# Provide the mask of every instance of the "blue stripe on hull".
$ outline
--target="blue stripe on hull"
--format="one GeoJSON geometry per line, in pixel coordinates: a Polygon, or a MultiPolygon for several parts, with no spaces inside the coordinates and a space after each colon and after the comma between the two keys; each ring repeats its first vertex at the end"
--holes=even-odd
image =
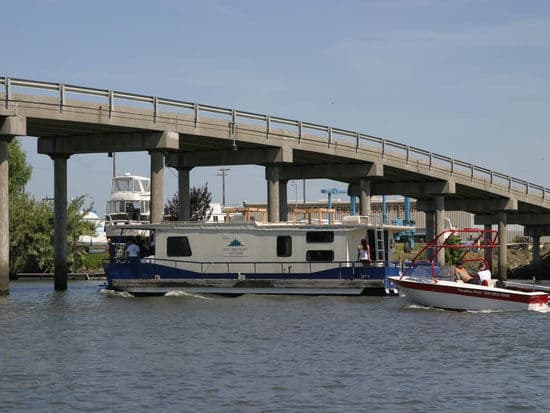
{"type": "Polygon", "coordinates": [[[114,279],[149,279],[160,278],[179,279],[183,280],[188,279],[238,279],[239,275],[244,276],[249,280],[265,280],[274,279],[278,280],[299,279],[309,280],[352,279],[378,279],[383,280],[390,276],[398,276],[399,272],[398,268],[392,265],[388,265],[381,267],[339,267],[308,273],[246,273],[248,272],[236,273],[227,272],[219,273],[203,273],[180,269],[175,268],[154,263],[144,263],[137,261],[136,262],[118,263],[109,263],[105,265],[105,270],[109,283],[114,279]]]}

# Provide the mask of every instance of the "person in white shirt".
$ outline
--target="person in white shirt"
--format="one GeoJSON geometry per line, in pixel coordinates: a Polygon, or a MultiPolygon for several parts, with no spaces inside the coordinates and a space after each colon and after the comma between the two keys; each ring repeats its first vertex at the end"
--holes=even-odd
{"type": "Polygon", "coordinates": [[[140,254],[140,249],[138,245],[132,240],[130,240],[127,245],[126,248],[126,253],[128,258],[139,258],[140,254]]]}
{"type": "Polygon", "coordinates": [[[370,262],[370,251],[369,247],[368,242],[366,239],[362,239],[359,246],[358,247],[358,258],[359,260],[364,266],[369,264],[370,262]]]}
{"type": "Polygon", "coordinates": [[[482,285],[487,285],[491,278],[491,272],[487,267],[486,263],[483,260],[479,265],[478,267],[477,274],[479,277],[482,285]]]}

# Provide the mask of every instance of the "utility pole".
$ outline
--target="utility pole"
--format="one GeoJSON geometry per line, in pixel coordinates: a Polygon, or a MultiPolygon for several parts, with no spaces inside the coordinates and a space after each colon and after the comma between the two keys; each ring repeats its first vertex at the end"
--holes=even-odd
{"type": "Polygon", "coordinates": [[[114,152],[109,152],[108,155],[108,157],[112,158],[112,172],[113,178],[116,177],[116,153],[114,152]]]}
{"type": "Polygon", "coordinates": [[[225,177],[228,175],[228,171],[230,171],[230,168],[220,168],[219,170],[220,172],[216,175],[222,177],[222,207],[225,207],[225,195],[226,191],[225,186],[225,177]]]}
{"type": "Polygon", "coordinates": [[[295,182],[291,182],[290,185],[292,187],[294,187],[295,191],[295,203],[294,207],[295,211],[297,209],[298,197],[297,192],[298,194],[297,183],[295,182]]]}

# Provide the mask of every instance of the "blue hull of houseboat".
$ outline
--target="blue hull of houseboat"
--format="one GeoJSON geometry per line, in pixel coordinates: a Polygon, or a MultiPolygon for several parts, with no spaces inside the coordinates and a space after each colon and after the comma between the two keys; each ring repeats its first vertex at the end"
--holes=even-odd
{"type": "Polygon", "coordinates": [[[316,295],[380,295],[397,294],[397,288],[389,278],[400,274],[398,263],[384,263],[383,265],[359,266],[355,263],[346,263],[333,268],[305,273],[281,272],[276,273],[240,272],[221,272],[217,273],[192,271],[148,260],[104,263],[109,289],[128,292],[134,295],[163,295],[170,292],[182,291],[192,293],[232,295],[253,294],[316,295]]]}

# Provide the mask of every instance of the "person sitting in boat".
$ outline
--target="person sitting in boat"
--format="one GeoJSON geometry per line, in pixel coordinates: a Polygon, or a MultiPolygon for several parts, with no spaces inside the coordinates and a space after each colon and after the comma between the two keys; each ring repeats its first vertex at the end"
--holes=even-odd
{"type": "Polygon", "coordinates": [[[364,265],[366,265],[370,263],[370,248],[367,240],[363,238],[362,240],[361,238],[360,244],[358,247],[358,258],[360,262],[364,265]]]}
{"type": "Polygon", "coordinates": [[[140,257],[140,248],[134,240],[130,240],[127,245],[126,248],[126,253],[127,257],[131,259],[135,259],[140,257]]]}
{"type": "Polygon", "coordinates": [[[468,271],[464,266],[462,261],[457,261],[455,264],[454,270],[454,274],[455,276],[457,281],[461,281],[465,283],[475,284],[479,284],[479,278],[476,276],[471,275],[468,271]]]}
{"type": "Polygon", "coordinates": [[[481,261],[478,267],[477,274],[479,276],[480,282],[483,285],[488,285],[492,275],[485,262],[481,261]]]}

